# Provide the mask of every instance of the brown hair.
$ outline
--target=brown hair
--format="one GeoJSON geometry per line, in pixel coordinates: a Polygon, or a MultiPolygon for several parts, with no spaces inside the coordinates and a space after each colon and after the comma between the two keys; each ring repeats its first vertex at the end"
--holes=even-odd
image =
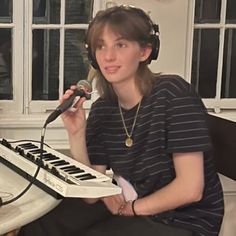
{"type": "MultiPolygon", "coordinates": [[[[138,42],[141,47],[151,47],[151,38],[150,36],[153,30],[151,20],[147,14],[141,9],[123,5],[121,6],[117,6],[98,12],[92,22],[90,23],[87,34],[87,43],[90,55],[92,58],[92,60],[96,60],[95,55],[98,40],[103,30],[105,25],[110,26],[115,33],[117,33],[127,40],[134,41],[138,42]]],[[[152,88],[155,78],[155,76],[148,67],[147,64],[151,61],[148,58],[145,62],[140,62],[137,72],[136,80],[138,88],[143,95],[149,94],[152,88]]],[[[90,79],[97,78],[96,84],[96,88],[102,98],[109,99],[116,99],[116,95],[113,90],[111,84],[106,80],[98,68],[98,70],[91,69],[93,70],[89,74],[90,79]]]]}

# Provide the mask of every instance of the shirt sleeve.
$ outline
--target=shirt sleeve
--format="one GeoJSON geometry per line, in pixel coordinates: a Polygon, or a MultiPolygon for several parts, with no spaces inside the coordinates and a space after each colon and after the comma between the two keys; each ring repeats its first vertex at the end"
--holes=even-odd
{"type": "Polygon", "coordinates": [[[186,152],[207,151],[211,149],[211,143],[208,131],[206,120],[206,110],[202,101],[195,91],[193,87],[186,82],[184,87],[179,86],[177,91],[173,97],[168,101],[167,118],[167,153],[186,152]]]}
{"type": "Polygon", "coordinates": [[[95,113],[94,108],[92,107],[87,120],[86,135],[86,139],[87,149],[90,161],[92,165],[108,165],[107,155],[106,154],[104,146],[102,137],[102,133],[101,122],[99,122],[99,118],[98,117],[95,113]]]}

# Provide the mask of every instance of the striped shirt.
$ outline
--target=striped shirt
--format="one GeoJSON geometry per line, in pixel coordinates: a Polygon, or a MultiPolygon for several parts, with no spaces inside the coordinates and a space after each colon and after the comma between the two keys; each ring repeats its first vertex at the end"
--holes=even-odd
{"type": "MultiPolygon", "coordinates": [[[[204,157],[205,187],[202,199],[199,202],[190,204],[152,217],[153,220],[160,220],[164,222],[193,230],[199,235],[218,235],[224,211],[223,197],[221,185],[212,160],[211,151],[211,142],[205,120],[206,111],[203,103],[190,84],[180,77],[175,75],[163,75],[158,77],[150,95],[143,97],[140,109],[132,137],[134,143],[132,147],[125,147],[126,134],[123,125],[117,102],[113,102],[101,99],[100,98],[93,103],[87,122],[87,144],[89,156],[92,164],[101,165],[106,165],[112,168],[113,172],[122,176],[134,186],[140,198],[149,194],[157,190],[170,183],[175,177],[175,172],[172,155],[174,153],[203,151],[204,157]]],[[[131,130],[137,106],[129,110],[122,109],[125,122],[128,132],[131,130]]]]}

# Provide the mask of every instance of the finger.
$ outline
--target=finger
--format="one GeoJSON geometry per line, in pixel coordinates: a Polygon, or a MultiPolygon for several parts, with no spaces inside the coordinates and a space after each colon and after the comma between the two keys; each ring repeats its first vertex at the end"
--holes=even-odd
{"type": "Polygon", "coordinates": [[[73,90],[69,89],[67,90],[66,90],[64,94],[60,97],[59,102],[61,103],[65,100],[69,98],[74,92],[73,90]]]}
{"type": "Polygon", "coordinates": [[[76,90],[77,88],[77,86],[75,85],[71,85],[70,88],[72,90],[76,90]]]}
{"type": "Polygon", "coordinates": [[[83,108],[83,104],[86,100],[86,98],[85,97],[81,97],[75,105],[77,108],[83,108]]]}

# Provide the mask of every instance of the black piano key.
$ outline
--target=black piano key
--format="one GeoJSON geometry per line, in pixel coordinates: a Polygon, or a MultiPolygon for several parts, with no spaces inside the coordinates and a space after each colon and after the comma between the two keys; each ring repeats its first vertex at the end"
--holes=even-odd
{"type": "Polygon", "coordinates": [[[24,150],[18,146],[16,146],[15,149],[15,151],[20,152],[18,151],[24,150]]]}
{"type": "Polygon", "coordinates": [[[71,174],[84,173],[85,171],[79,168],[74,169],[76,170],[66,171],[64,172],[68,172],[66,173],[73,175],[71,174]]]}
{"type": "Polygon", "coordinates": [[[45,158],[53,156],[56,156],[50,153],[43,153],[42,157],[45,158]]]}
{"type": "Polygon", "coordinates": [[[70,163],[68,162],[60,162],[62,163],[55,164],[53,165],[58,167],[61,166],[68,165],[70,163]]]}
{"type": "Polygon", "coordinates": [[[26,157],[25,153],[23,149],[19,149],[17,150],[20,155],[24,157],[26,157]]]}
{"type": "Polygon", "coordinates": [[[80,172],[78,173],[83,172],[85,171],[77,166],[76,166],[73,168],[64,170],[64,171],[69,173],[73,171],[78,171],[80,172]]]}
{"type": "Polygon", "coordinates": [[[27,153],[26,156],[26,158],[32,161],[36,159],[35,158],[33,154],[29,153],[27,153]]]}
{"type": "Polygon", "coordinates": [[[60,167],[61,170],[68,171],[75,170],[77,167],[74,165],[68,165],[70,166],[60,167]]]}
{"type": "Polygon", "coordinates": [[[85,180],[94,179],[97,177],[92,175],[91,176],[87,176],[87,177],[80,178],[81,181],[85,180]]]}
{"type": "Polygon", "coordinates": [[[5,139],[3,138],[1,142],[1,144],[10,149],[12,149],[12,147],[10,143],[5,139]]]}
{"type": "Polygon", "coordinates": [[[53,175],[57,176],[60,175],[58,170],[54,167],[52,167],[50,171],[53,175]]]}
{"type": "Polygon", "coordinates": [[[49,164],[55,165],[53,164],[58,164],[59,162],[59,164],[66,161],[62,160],[56,160],[58,161],[53,161],[49,164]]]}
{"type": "Polygon", "coordinates": [[[49,172],[62,180],[70,184],[76,184],[70,180],[66,177],[60,174],[60,172],[54,167],[53,166],[51,170],[49,170],[49,172]]]}
{"type": "Polygon", "coordinates": [[[42,156],[46,158],[47,157],[54,157],[56,156],[51,153],[47,152],[48,153],[43,153],[43,155],[42,156]]]}
{"type": "MultiPolygon", "coordinates": [[[[50,153],[43,153],[42,158],[42,159],[46,161],[53,160],[57,160],[60,158],[50,153]]],[[[40,157],[40,155],[35,155],[38,157],[40,157]]]]}
{"type": "Polygon", "coordinates": [[[52,164],[54,166],[59,166],[69,164],[69,162],[67,162],[64,160],[60,160],[58,161],[54,161],[49,163],[52,164]]]}
{"type": "Polygon", "coordinates": [[[91,177],[92,175],[89,173],[85,173],[87,174],[77,175],[76,174],[75,178],[79,179],[87,177],[91,177]]]}
{"type": "Polygon", "coordinates": [[[59,160],[60,158],[53,155],[47,157],[43,157],[43,160],[48,161],[50,161],[59,160]]]}
{"type": "Polygon", "coordinates": [[[18,147],[25,149],[32,149],[39,148],[37,146],[31,143],[27,143],[23,144],[19,144],[18,147]]]}
{"type": "Polygon", "coordinates": [[[37,158],[35,161],[36,164],[42,167],[44,167],[44,163],[41,159],[37,158]]]}
{"type": "MultiPolygon", "coordinates": [[[[30,151],[32,154],[40,154],[41,153],[41,149],[37,149],[30,151]]],[[[42,153],[46,153],[46,150],[42,150],[42,153]]]]}
{"type": "Polygon", "coordinates": [[[48,171],[49,173],[51,169],[48,164],[44,164],[44,169],[48,171]]]}
{"type": "Polygon", "coordinates": [[[69,183],[67,184],[71,184],[75,185],[76,184],[69,179],[65,179],[65,182],[69,183]]]}

